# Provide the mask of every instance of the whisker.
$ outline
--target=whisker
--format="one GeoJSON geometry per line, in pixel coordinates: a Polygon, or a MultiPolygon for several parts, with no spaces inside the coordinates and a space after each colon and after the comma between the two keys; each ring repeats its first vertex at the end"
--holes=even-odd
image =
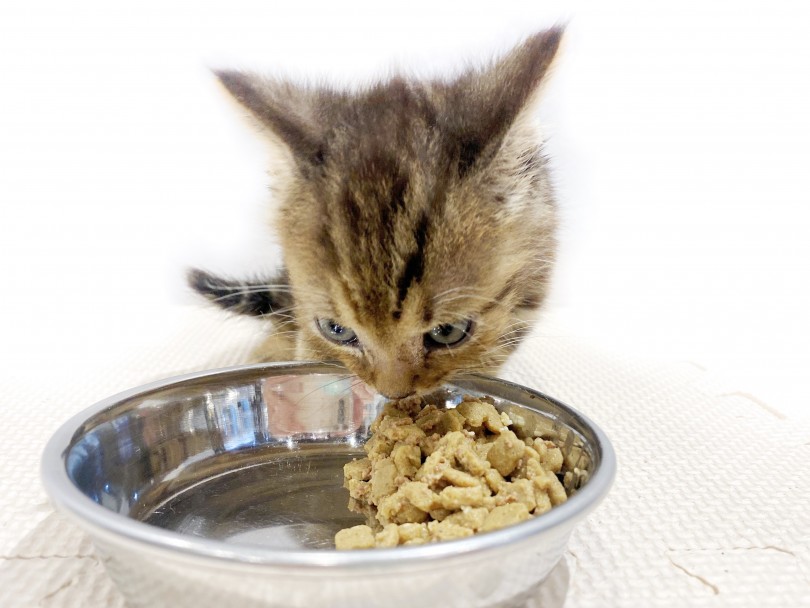
{"type": "Polygon", "coordinates": [[[299,332],[299,330],[287,330],[283,331],[274,331],[268,335],[270,336],[277,337],[275,336],[297,335],[299,332]]]}
{"type": "Polygon", "coordinates": [[[321,385],[305,394],[301,398],[296,401],[294,405],[297,406],[301,404],[306,398],[315,393],[322,390],[327,387],[337,383],[342,382],[354,376],[354,374],[346,374],[348,375],[341,376],[331,381],[321,385]]]}
{"type": "Polygon", "coordinates": [[[452,288],[447,289],[434,295],[433,298],[435,300],[447,294],[464,290],[471,290],[471,288],[467,286],[458,287],[452,288]]]}
{"type": "Polygon", "coordinates": [[[471,294],[459,294],[451,297],[441,299],[440,301],[436,302],[436,306],[437,305],[445,306],[455,301],[460,300],[474,300],[489,303],[496,302],[500,301],[495,298],[488,297],[475,295],[471,294]]]}
{"type": "Polygon", "coordinates": [[[273,311],[269,313],[261,315],[265,320],[269,318],[273,321],[275,317],[282,319],[286,319],[290,322],[296,322],[298,318],[294,315],[286,314],[273,311]]]}

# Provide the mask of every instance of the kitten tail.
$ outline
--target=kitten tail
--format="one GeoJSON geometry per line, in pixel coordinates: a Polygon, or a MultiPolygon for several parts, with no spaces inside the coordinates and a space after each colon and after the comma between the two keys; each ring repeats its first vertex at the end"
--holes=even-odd
{"type": "Polygon", "coordinates": [[[253,316],[271,316],[277,312],[289,310],[293,304],[293,298],[289,290],[289,282],[285,271],[268,280],[258,279],[247,281],[239,281],[220,277],[199,269],[191,268],[187,273],[187,283],[195,291],[219,307],[237,314],[253,316]]]}

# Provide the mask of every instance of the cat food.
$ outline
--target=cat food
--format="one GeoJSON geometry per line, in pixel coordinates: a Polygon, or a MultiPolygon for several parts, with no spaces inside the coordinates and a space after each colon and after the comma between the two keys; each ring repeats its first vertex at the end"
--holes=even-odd
{"type": "Polygon", "coordinates": [[[567,492],[557,476],[563,468],[563,453],[553,441],[536,438],[521,438],[511,419],[488,402],[467,396],[455,409],[440,409],[433,405],[426,405],[417,397],[388,403],[371,427],[372,435],[364,447],[367,457],[350,462],[344,466],[344,484],[350,494],[349,509],[367,516],[367,524],[340,530],[334,538],[337,549],[358,549],[420,544],[469,536],[475,533],[498,529],[546,512],[567,499],[567,492]]]}

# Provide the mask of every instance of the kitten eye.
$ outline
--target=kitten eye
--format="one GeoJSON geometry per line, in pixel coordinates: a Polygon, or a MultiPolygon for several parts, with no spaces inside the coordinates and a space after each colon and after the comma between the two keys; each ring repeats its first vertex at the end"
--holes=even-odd
{"type": "Polygon", "coordinates": [[[356,334],[352,329],[341,325],[331,319],[319,318],[317,322],[318,327],[324,337],[333,342],[342,345],[355,345],[359,342],[356,334]]]}
{"type": "Polygon", "coordinates": [[[455,323],[438,325],[424,335],[425,343],[426,347],[456,346],[460,344],[470,336],[473,324],[472,320],[466,320],[455,323]]]}

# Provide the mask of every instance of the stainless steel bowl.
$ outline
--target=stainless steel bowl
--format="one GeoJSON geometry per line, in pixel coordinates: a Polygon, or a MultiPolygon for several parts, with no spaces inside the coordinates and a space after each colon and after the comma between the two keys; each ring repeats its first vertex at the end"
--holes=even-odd
{"type": "Polygon", "coordinates": [[[572,529],[602,500],[612,483],[616,464],[613,450],[602,431],[582,415],[549,397],[511,383],[481,375],[458,381],[429,396],[431,400],[453,406],[463,394],[490,395],[500,409],[523,421],[525,433],[556,438],[589,478],[567,502],[538,517],[504,529],[458,540],[419,546],[357,551],[335,551],[332,540],[337,529],[363,522],[347,509],[348,493],[342,487],[342,464],[362,454],[362,445],[383,401],[338,367],[324,364],[299,363],[244,366],[168,379],[116,395],[75,416],[57,431],[44,450],[42,473],[45,487],[56,507],[72,516],[90,535],[109,573],[133,608],[163,606],[201,608],[208,606],[270,607],[450,606],[467,607],[512,605],[526,599],[560,559],[572,529]]]}

